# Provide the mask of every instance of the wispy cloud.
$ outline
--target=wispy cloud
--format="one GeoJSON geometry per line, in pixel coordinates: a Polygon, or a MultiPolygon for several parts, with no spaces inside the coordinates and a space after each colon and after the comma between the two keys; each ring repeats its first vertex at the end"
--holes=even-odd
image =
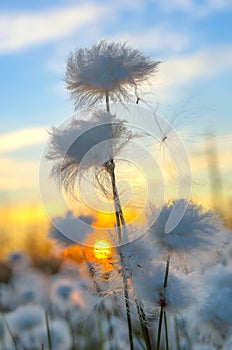
{"type": "Polygon", "coordinates": [[[46,128],[38,127],[36,128],[28,128],[15,131],[3,134],[0,135],[0,154],[30,146],[43,143],[44,142],[48,139],[48,135],[45,129],[46,128]]]}
{"type": "Polygon", "coordinates": [[[87,25],[97,18],[101,15],[104,15],[104,9],[103,7],[93,3],[88,3],[83,5],[82,5],[37,12],[18,12],[14,13],[8,12],[2,13],[0,16],[0,53],[7,53],[17,51],[33,45],[44,43],[62,38],[87,25]]]}
{"type": "Polygon", "coordinates": [[[232,4],[230,0],[207,0],[199,2],[198,0],[164,0],[161,2],[158,0],[152,0],[155,2],[159,4],[163,9],[167,11],[178,10],[185,12],[192,13],[190,14],[194,17],[199,17],[208,16],[217,11],[223,11],[232,10],[232,4]]]}
{"type": "Polygon", "coordinates": [[[9,191],[31,189],[36,190],[38,187],[38,182],[39,162],[20,161],[9,159],[1,156],[0,160],[1,164],[0,181],[0,190],[9,191]]]}
{"type": "Polygon", "coordinates": [[[160,80],[168,82],[172,84],[181,85],[186,82],[208,76],[214,76],[218,74],[231,69],[232,67],[232,46],[219,46],[221,47],[216,47],[206,50],[197,52],[190,55],[182,55],[182,56],[167,60],[161,67],[160,72],[160,80]]]}
{"type": "Polygon", "coordinates": [[[220,46],[211,48],[206,50],[202,50],[188,55],[182,54],[166,60],[162,62],[156,75],[150,85],[144,85],[141,90],[147,96],[150,94],[157,93],[157,88],[159,92],[158,95],[159,101],[170,100],[170,96],[176,96],[181,88],[182,89],[181,93],[183,97],[183,88],[187,87],[202,79],[214,78],[220,74],[231,71],[232,67],[232,45],[220,46]]]}
{"type": "Polygon", "coordinates": [[[176,52],[181,51],[185,49],[189,46],[191,38],[188,34],[178,32],[164,25],[157,25],[159,26],[152,27],[148,29],[142,30],[136,32],[134,31],[122,33],[117,34],[117,39],[123,41],[128,41],[132,45],[136,46],[145,50],[153,51],[163,51],[167,50],[169,52],[173,51],[176,52]]]}

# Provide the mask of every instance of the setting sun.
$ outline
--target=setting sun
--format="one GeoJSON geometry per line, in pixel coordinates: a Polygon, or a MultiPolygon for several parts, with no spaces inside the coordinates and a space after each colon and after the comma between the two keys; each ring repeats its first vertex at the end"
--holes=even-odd
{"type": "Polygon", "coordinates": [[[109,258],[112,254],[111,245],[105,240],[100,240],[96,242],[94,246],[94,256],[98,259],[105,259],[109,258]]]}

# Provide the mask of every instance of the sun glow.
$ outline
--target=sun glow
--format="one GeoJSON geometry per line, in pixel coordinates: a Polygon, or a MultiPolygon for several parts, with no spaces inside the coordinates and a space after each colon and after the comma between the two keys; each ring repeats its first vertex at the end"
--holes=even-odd
{"type": "Polygon", "coordinates": [[[97,259],[102,260],[110,258],[112,255],[112,251],[110,243],[105,240],[98,240],[94,245],[94,255],[97,259]]]}

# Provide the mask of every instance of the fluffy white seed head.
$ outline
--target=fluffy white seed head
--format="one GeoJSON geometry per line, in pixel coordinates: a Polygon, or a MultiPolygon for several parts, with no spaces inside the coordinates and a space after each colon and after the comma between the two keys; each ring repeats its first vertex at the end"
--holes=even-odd
{"type": "Polygon", "coordinates": [[[86,307],[86,300],[88,296],[88,291],[83,292],[79,285],[70,278],[66,278],[58,277],[52,281],[51,286],[51,293],[50,298],[52,303],[56,309],[62,312],[69,310],[73,312],[76,310],[82,309],[86,307]]]}
{"type": "Polygon", "coordinates": [[[193,305],[197,301],[199,294],[199,285],[193,282],[197,280],[191,276],[186,276],[182,274],[178,274],[171,270],[169,272],[167,286],[168,287],[164,288],[165,264],[161,264],[157,265],[151,265],[149,270],[142,270],[139,276],[137,273],[136,279],[133,280],[133,284],[135,289],[135,295],[140,298],[143,303],[150,306],[150,312],[161,306],[165,308],[171,312],[178,312],[186,309],[193,305]]]}
{"type": "Polygon", "coordinates": [[[76,108],[80,106],[86,106],[90,107],[103,99],[107,95],[114,101],[121,101],[129,98],[131,94],[129,89],[136,86],[147,79],[156,72],[159,62],[151,59],[141,54],[139,50],[131,48],[125,43],[118,43],[108,42],[103,40],[89,49],[80,49],[70,55],[67,61],[67,67],[65,79],[67,88],[70,92],[75,104],[76,108]]]}
{"type": "Polygon", "coordinates": [[[18,276],[14,276],[11,282],[15,294],[13,299],[18,305],[22,304],[35,303],[42,303],[46,301],[48,287],[46,279],[42,273],[34,269],[29,270],[31,271],[24,271],[24,274],[18,276]]]}
{"type": "MultiPolygon", "coordinates": [[[[49,321],[50,335],[51,337],[52,349],[61,350],[69,350],[71,347],[72,342],[71,340],[71,336],[69,328],[67,324],[64,320],[60,319],[56,319],[52,321],[49,321]]],[[[35,340],[36,338],[36,347],[34,348],[40,348],[42,343],[44,346],[44,350],[49,350],[49,348],[47,332],[46,326],[43,326],[38,329],[37,330],[35,340]]]]}
{"type": "Polygon", "coordinates": [[[23,252],[19,251],[14,251],[7,256],[7,263],[14,271],[15,272],[20,272],[20,271],[24,272],[24,270],[30,266],[30,260],[28,256],[23,252]]]}
{"type": "Polygon", "coordinates": [[[217,265],[206,273],[204,277],[207,284],[207,298],[205,303],[202,309],[201,315],[204,321],[205,322],[220,334],[223,336],[230,334],[232,330],[232,302],[231,304],[232,296],[232,277],[231,266],[226,267],[217,265]]]}
{"type": "MultiPolygon", "coordinates": [[[[204,251],[212,247],[219,247],[220,235],[220,230],[224,227],[212,211],[204,211],[203,207],[200,206],[191,202],[189,203],[186,211],[183,217],[176,227],[170,233],[165,233],[165,226],[175,204],[175,203],[165,205],[156,221],[152,226],[150,230],[150,237],[159,248],[169,254],[182,252],[189,253],[192,251],[204,251]]],[[[181,202],[185,200],[177,200],[181,202]]]]}
{"type": "Polygon", "coordinates": [[[93,114],[91,120],[81,120],[73,119],[68,125],[52,129],[51,134],[50,142],[47,154],[47,159],[55,161],[51,175],[57,180],[59,184],[62,184],[67,192],[72,192],[76,183],[78,172],[82,172],[91,168],[98,169],[103,166],[108,161],[114,158],[120,152],[133,136],[132,132],[128,130],[125,122],[106,112],[98,111],[93,114]]]}
{"type": "Polygon", "coordinates": [[[7,318],[8,323],[11,330],[15,335],[19,335],[23,332],[31,330],[42,325],[43,325],[45,312],[43,308],[39,305],[23,305],[25,306],[20,306],[15,310],[8,315],[7,318]]]}

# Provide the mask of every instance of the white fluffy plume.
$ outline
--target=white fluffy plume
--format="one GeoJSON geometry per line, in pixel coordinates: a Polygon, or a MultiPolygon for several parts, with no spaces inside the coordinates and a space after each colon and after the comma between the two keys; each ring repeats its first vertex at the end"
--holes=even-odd
{"type": "Polygon", "coordinates": [[[102,166],[117,155],[133,136],[133,133],[127,129],[126,122],[118,119],[108,112],[98,111],[93,114],[91,120],[80,120],[74,119],[67,125],[52,129],[51,134],[50,143],[47,154],[47,159],[56,161],[52,169],[52,174],[59,184],[62,184],[67,192],[72,192],[76,182],[78,171],[87,170],[92,167],[98,168],[102,166]]]}
{"type": "Polygon", "coordinates": [[[160,62],[151,59],[141,54],[139,50],[130,47],[125,43],[118,43],[108,42],[103,40],[89,49],[80,49],[70,55],[67,61],[67,68],[65,80],[67,84],[67,88],[71,93],[71,95],[74,100],[76,108],[80,106],[86,106],[91,107],[97,102],[103,100],[107,94],[113,101],[121,101],[130,97],[130,93],[129,88],[136,88],[138,84],[144,81],[156,72],[157,67],[160,62]]]}

